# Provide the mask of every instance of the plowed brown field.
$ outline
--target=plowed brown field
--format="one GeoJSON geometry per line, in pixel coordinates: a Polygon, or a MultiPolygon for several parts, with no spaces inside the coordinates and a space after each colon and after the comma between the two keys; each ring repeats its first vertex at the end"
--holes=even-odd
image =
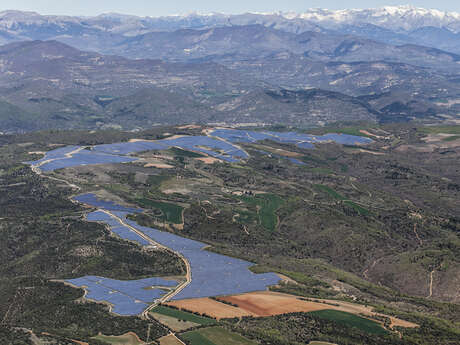
{"type": "Polygon", "coordinates": [[[238,307],[254,316],[270,316],[295,312],[307,312],[326,309],[331,307],[325,304],[301,300],[293,296],[265,291],[257,292],[219,298],[220,299],[230,303],[238,305],[238,307]]]}
{"type": "MultiPolygon", "coordinates": [[[[245,316],[262,317],[297,312],[308,312],[320,310],[330,309],[342,311],[371,318],[374,316],[389,316],[373,312],[371,307],[347,302],[332,300],[311,300],[301,299],[295,296],[286,294],[268,291],[255,292],[223,297],[219,297],[220,300],[230,303],[237,306],[225,304],[209,298],[204,298],[181,300],[166,303],[184,310],[206,314],[217,319],[238,317],[245,316]]],[[[395,326],[410,327],[417,327],[419,325],[392,317],[390,317],[391,321],[391,327],[395,326]]]]}
{"type": "Polygon", "coordinates": [[[181,309],[193,312],[204,313],[212,317],[217,319],[238,317],[247,316],[251,316],[252,314],[242,309],[225,304],[214,300],[209,298],[197,298],[195,299],[187,299],[170,302],[167,303],[167,305],[173,306],[181,309]]]}

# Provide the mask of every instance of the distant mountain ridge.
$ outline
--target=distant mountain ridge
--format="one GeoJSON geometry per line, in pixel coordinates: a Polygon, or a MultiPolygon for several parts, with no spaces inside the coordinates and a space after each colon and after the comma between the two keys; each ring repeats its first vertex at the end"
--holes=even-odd
{"type": "Polygon", "coordinates": [[[71,44],[70,38],[75,41],[74,45],[80,48],[86,48],[78,41],[85,37],[88,49],[104,52],[107,44],[116,44],[126,38],[161,31],[174,31],[182,29],[204,29],[221,27],[253,25],[257,24],[279,30],[298,34],[307,31],[331,33],[346,33],[377,40],[391,44],[419,44],[460,53],[460,13],[418,8],[411,6],[388,6],[374,9],[342,10],[311,9],[301,13],[250,13],[229,15],[220,13],[204,14],[190,14],[182,16],[150,17],[141,17],[119,14],[104,14],[93,17],[81,17],[41,15],[34,12],[8,11],[0,12],[0,44],[20,40],[59,40],[71,44]]]}
{"type": "Polygon", "coordinates": [[[31,12],[10,11],[0,12],[0,105],[6,110],[0,116],[0,131],[16,131],[36,129],[44,126],[64,128],[96,128],[119,127],[131,129],[160,124],[170,124],[179,122],[285,124],[300,126],[315,126],[340,121],[376,121],[385,122],[419,120],[426,122],[457,122],[460,116],[460,34],[454,30],[458,14],[404,7],[387,8],[379,10],[356,10],[332,11],[315,9],[301,14],[256,14],[228,15],[221,14],[176,16],[153,18],[114,14],[107,14],[94,17],[44,16],[31,12]],[[390,23],[395,21],[405,22],[404,26],[390,23]]]}

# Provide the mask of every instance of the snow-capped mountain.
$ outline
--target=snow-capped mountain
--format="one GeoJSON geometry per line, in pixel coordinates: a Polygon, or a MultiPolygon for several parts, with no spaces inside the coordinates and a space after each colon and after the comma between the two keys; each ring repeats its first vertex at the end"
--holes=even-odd
{"type": "Polygon", "coordinates": [[[337,27],[344,24],[349,25],[373,24],[385,28],[393,30],[412,31],[424,27],[429,27],[446,28],[456,33],[460,31],[460,13],[452,12],[445,12],[434,9],[425,9],[407,5],[405,6],[386,6],[381,8],[369,9],[333,10],[319,9],[311,9],[301,14],[287,14],[286,18],[299,18],[325,26],[337,27]]]}
{"type": "Polygon", "coordinates": [[[392,45],[414,44],[423,45],[460,54],[460,13],[418,8],[411,6],[387,6],[381,8],[340,10],[310,9],[302,13],[265,13],[223,14],[218,13],[204,14],[196,13],[163,17],[141,17],[112,13],[92,17],[46,16],[33,12],[8,11],[0,12],[0,44],[23,40],[57,40],[87,50],[116,53],[112,48],[126,39],[155,32],[171,32],[183,29],[200,29],[253,25],[257,24],[274,29],[297,34],[310,31],[332,34],[346,34],[375,40],[392,45]]]}
{"type": "Polygon", "coordinates": [[[174,30],[186,28],[199,28],[222,25],[230,25],[267,24],[284,25],[286,21],[290,21],[293,27],[300,26],[304,23],[316,24],[326,27],[336,27],[342,25],[353,25],[372,24],[388,29],[409,31],[429,26],[448,29],[456,33],[460,31],[460,13],[439,11],[435,9],[425,9],[407,5],[405,6],[388,6],[370,9],[358,9],[330,10],[317,8],[309,9],[303,13],[284,12],[270,13],[222,14],[218,13],[205,14],[193,13],[182,16],[178,15],[163,17],[140,17],[115,13],[110,13],[92,17],[50,16],[46,16],[33,12],[9,11],[0,12],[0,28],[13,29],[21,26],[54,25],[65,26],[70,24],[88,26],[108,31],[132,34],[128,27],[133,26],[147,31],[154,30],[174,30]]]}

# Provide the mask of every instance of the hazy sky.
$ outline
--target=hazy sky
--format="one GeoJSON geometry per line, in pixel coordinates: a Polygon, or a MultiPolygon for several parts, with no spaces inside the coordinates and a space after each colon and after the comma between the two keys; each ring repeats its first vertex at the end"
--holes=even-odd
{"type": "Polygon", "coordinates": [[[350,8],[360,8],[379,7],[387,5],[410,4],[415,6],[460,12],[460,0],[402,0],[398,1],[388,0],[350,0],[346,1],[334,0],[234,0],[227,1],[205,0],[116,0],[0,0],[0,10],[12,9],[36,11],[45,14],[92,15],[110,12],[115,12],[145,16],[156,16],[172,14],[181,14],[193,12],[211,12],[240,13],[248,11],[293,11],[300,12],[312,7],[317,7],[333,9],[350,8]]]}

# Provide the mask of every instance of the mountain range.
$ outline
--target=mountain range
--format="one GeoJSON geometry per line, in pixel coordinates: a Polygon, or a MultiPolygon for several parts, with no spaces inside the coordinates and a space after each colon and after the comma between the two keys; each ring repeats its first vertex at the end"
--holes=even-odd
{"type": "Polygon", "coordinates": [[[269,124],[284,124],[303,127],[346,121],[392,122],[396,121],[457,122],[460,114],[460,52],[456,47],[459,43],[460,15],[405,6],[368,10],[329,11],[316,9],[300,14],[287,13],[227,15],[220,14],[175,16],[155,18],[108,14],[92,17],[44,16],[30,12],[8,11],[0,13],[0,70],[0,131],[5,132],[52,128],[115,128],[134,129],[159,124],[186,123],[269,124]]]}
{"type": "Polygon", "coordinates": [[[115,46],[126,37],[133,37],[152,32],[176,31],[182,29],[203,29],[234,26],[242,26],[258,24],[275,29],[298,34],[307,31],[341,34],[349,34],[371,39],[390,44],[419,44],[453,52],[460,53],[460,13],[446,12],[406,6],[388,6],[383,8],[354,10],[342,10],[334,11],[322,9],[310,9],[303,13],[250,13],[235,15],[227,15],[218,13],[206,14],[195,13],[182,16],[156,17],[140,17],[118,14],[104,14],[94,17],[45,16],[32,12],[8,11],[0,12],[0,43],[7,43],[18,40],[46,40],[55,39],[67,43],[71,40],[74,45],[85,50],[89,48],[103,53],[111,46],[115,46]]]}

